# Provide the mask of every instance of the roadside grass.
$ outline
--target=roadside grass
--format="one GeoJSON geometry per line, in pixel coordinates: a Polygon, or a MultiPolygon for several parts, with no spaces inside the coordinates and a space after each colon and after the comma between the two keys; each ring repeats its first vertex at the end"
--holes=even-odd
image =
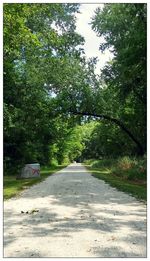
{"type": "MultiPolygon", "coordinates": [[[[118,161],[113,159],[112,160],[108,159],[108,167],[107,164],[107,159],[104,160],[94,161],[90,161],[90,165],[88,160],[84,162],[84,166],[91,172],[94,177],[104,180],[107,183],[121,191],[125,192],[131,195],[140,200],[142,200],[146,201],[147,197],[147,192],[146,177],[145,173],[142,177],[140,172],[138,172],[137,164],[136,163],[136,167],[133,165],[126,164],[126,168],[124,162],[128,160],[120,159],[118,161]],[[139,179],[137,178],[139,175],[139,179]]],[[[142,169],[143,171],[143,166],[142,169]]]]}
{"type": "Polygon", "coordinates": [[[38,178],[22,179],[17,179],[16,181],[16,176],[14,175],[10,175],[4,176],[3,183],[3,196],[4,200],[11,198],[15,196],[19,195],[20,192],[29,187],[42,181],[54,173],[67,166],[61,165],[57,165],[59,166],[53,166],[49,167],[45,166],[46,167],[41,167],[40,175],[42,175],[38,178]]]}

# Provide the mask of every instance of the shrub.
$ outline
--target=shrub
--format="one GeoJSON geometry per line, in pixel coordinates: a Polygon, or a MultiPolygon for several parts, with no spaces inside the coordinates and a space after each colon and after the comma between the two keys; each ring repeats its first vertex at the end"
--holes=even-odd
{"type": "Polygon", "coordinates": [[[91,166],[94,169],[98,169],[105,168],[110,170],[112,174],[113,174],[123,179],[135,181],[146,181],[147,171],[146,164],[147,166],[146,156],[146,154],[144,157],[140,158],[131,157],[127,156],[121,157],[118,159],[113,159],[113,158],[97,160],[90,159],[85,161],[84,163],[91,166]]]}
{"type": "Polygon", "coordinates": [[[54,167],[58,166],[58,161],[57,160],[53,158],[52,160],[51,158],[50,165],[50,166],[54,166],[54,167]]]}
{"type": "Polygon", "coordinates": [[[67,156],[65,157],[64,157],[61,163],[61,165],[68,165],[70,162],[69,158],[67,156]]]}
{"type": "Polygon", "coordinates": [[[125,156],[123,157],[118,159],[117,163],[117,167],[123,170],[127,170],[132,168],[137,165],[137,161],[133,158],[132,160],[129,156],[125,156]]]}
{"type": "Polygon", "coordinates": [[[87,159],[89,160],[85,160],[84,163],[85,164],[87,165],[91,165],[95,160],[96,159],[87,159]]]}
{"type": "Polygon", "coordinates": [[[102,167],[106,168],[110,168],[115,164],[116,160],[114,159],[102,159],[100,160],[94,161],[92,165],[92,168],[104,168],[102,167]]]}
{"type": "Polygon", "coordinates": [[[125,179],[132,180],[146,180],[147,169],[146,166],[146,157],[140,158],[135,158],[127,157],[128,156],[121,158],[118,159],[117,164],[113,166],[112,171],[115,175],[120,176],[125,179]]]}

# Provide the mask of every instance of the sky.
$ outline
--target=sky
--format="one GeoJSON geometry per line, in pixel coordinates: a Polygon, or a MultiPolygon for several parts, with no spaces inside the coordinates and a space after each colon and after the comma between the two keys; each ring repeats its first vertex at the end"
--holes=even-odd
{"type": "Polygon", "coordinates": [[[80,9],[80,13],[76,15],[77,19],[76,26],[77,26],[76,31],[84,37],[85,41],[84,47],[85,51],[85,55],[89,58],[90,57],[98,57],[99,62],[98,60],[96,71],[94,71],[98,74],[100,73],[100,69],[102,69],[106,63],[108,61],[113,57],[112,53],[109,52],[109,50],[106,50],[103,54],[99,49],[99,44],[105,40],[101,37],[98,37],[94,31],[92,29],[90,24],[89,24],[91,19],[94,15],[94,10],[98,7],[102,8],[103,6],[103,4],[81,4],[80,9]]]}

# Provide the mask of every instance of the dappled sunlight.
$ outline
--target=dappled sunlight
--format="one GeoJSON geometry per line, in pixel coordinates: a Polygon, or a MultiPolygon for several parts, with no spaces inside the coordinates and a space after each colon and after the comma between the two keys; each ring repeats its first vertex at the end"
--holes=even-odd
{"type": "Polygon", "coordinates": [[[14,246],[18,252],[10,253],[14,257],[24,257],[26,249],[31,251],[37,256],[49,257],[52,256],[58,257],[67,256],[77,256],[81,243],[89,246],[89,250],[85,251],[84,248],[80,253],[79,257],[93,256],[108,257],[110,252],[111,256],[122,257],[139,257],[142,250],[142,256],[146,256],[146,206],[132,197],[111,187],[103,181],[93,178],[81,164],[75,164],[67,167],[64,171],[60,171],[48,178],[44,181],[23,192],[21,197],[9,200],[4,203],[5,207],[4,220],[4,238],[5,256],[9,256],[9,249],[14,246]],[[55,250],[54,243],[55,237],[60,243],[60,255],[55,250]],[[77,249],[76,255],[70,250],[73,246],[77,249]],[[32,240],[38,244],[38,253],[36,246],[32,246],[32,240]],[[20,250],[18,246],[18,242],[24,242],[20,250]],[[69,250],[68,254],[63,254],[64,248],[69,250]],[[43,245],[49,243],[47,251],[43,245]],[[34,209],[39,211],[34,213],[34,209]]]}

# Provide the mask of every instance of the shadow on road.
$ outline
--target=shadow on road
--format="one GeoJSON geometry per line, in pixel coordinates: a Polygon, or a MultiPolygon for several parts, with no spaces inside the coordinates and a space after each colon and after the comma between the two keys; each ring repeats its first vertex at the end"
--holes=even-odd
{"type": "MultiPolygon", "coordinates": [[[[90,174],[85,171],[81,171],[81,166],[69,166],[68,168],[50,177],[53,186],[49,186],[47,180],[42,182],[45,189],[40,190],[40,183],[23,193],[22,198],[27,201],[32,199],[38,202],[39,199],[43,198],[43,205],[39,207],[39,212],[31,214],[21,214],[20,209],[12,214],[10,209],[5,210],[5,226],[7,229],[7,235],[5,236],[4,247],[10,244],[19,238],[34,237],[47,237],[51,236],[54,238],[61,237],[72,238],[74,234],[88,229],[93,231],[97,231],[101,236],[107,234],[107,241],[114,241],[114,247],[108,247],[109,243],[105,244],[97,241],[95,246],[91,247],[91,252],[95,255],[101,257],[133,257],[133,251],[126,251],[118,246],[116,245],[121,241],[132,246],[146,246],[146,220],[145,211],[140,203],[124,193],[121,193],[104,182],[94,178],[90,174]],[[61,215],[61,206],[66,208],[66,212],[61,215]],[[54,182],[55,176],[60,177],[60,182],[54,182]],[[123,231],[130,230],[131,232],[125,237],[123,231]],[[50,202],[50,206],[44,205],[45,199],[50,202]],[[19,229],[19,233],[15,238],[15,229],[19,229]],[[119,238],[116,237],[112,238],[113,235],[119,235],[119,238]],[[60,208],[60,212],[58,213],[57,206],[60,208]],[[124,209],[125,204],[128,210],[124,209]],[[89,177],[86,181],[87,174],[89,177]],[[68,173],[72,173],[71,177],[68,173]],[[102,187],[106,188],[101,190],[102,187]]],[[[140,257],[138,253],[134,253],[134,257],[140,257]]],[[[93,244],[96,239],[93,238],[93,244]]],[[[24,209],[22,205],[22,210],[24,209]]]]}

